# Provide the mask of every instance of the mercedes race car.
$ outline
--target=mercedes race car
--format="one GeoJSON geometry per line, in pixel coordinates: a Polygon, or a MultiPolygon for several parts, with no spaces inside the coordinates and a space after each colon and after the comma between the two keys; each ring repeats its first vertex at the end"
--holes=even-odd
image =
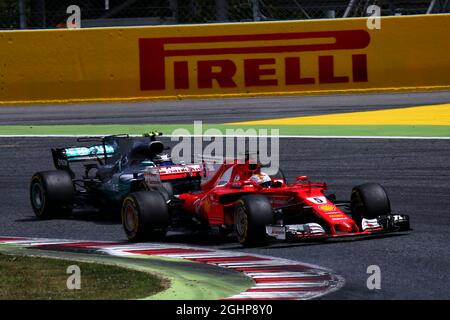
{"type": "MultiPolygon", "coordinates": [[[[162,239],[169,228],[180,226],[180,220],[185,226],[188,221],[198,225],[218,228],[226,233],[234,230],[240,243],[244,245],[263,245],[269,237],[281,240],[301,240],[306,239],[369,235],[410,230],[408,215],[392,214],[389,198],[384,188],[378,184],[372,183],[364,184],[354,187],[349,201],[337,201],[334,195],[326,195],[327,184],[323,183],[313,183],[305,176],[300,176],[292,183],[288,183],[281,172],[273,176],[265,175],[259,164],[248,159],[245,161],[201,162],[201,182],[198,188],[175,195],[168,194],[166,190],[142,191],[132,193],[124,199],[122,207],[122,218],[123,226],[129,240],[136,241],[151,239],[162,239]]],[[[149,169],[146,173],[145,177],[148,188],[162,180],[159,171],[149,169]]]]}
{"type": "Polygon", "coordinates": [[[193,164],[174,163],[169,154],[163,152],[167,149],[161,141],[156,140],[157,136],[162,135],[158,132],[153,132],[142,137],[131,137],[127,135],[116,135],[99,138],[78,138],[79,143],[95,143],[94,145],[70,147],[66,148],[55,148],[51,150],[56,170],[40,172],[33,175],[30,186],[30,197],[33,210],[38,218],[46,219],[71,213],[73,209],[104,209],[110,212],[119,212],[124,198],[133,192],[145,190],[157,190],[164,189],[164,194],[171,195],[191,190],[200,184],[200,166],[193,164]],[[158,174],[158,184],[152,184],[148,189],[144,175],[147,170],[156,170],[158,174]]]}

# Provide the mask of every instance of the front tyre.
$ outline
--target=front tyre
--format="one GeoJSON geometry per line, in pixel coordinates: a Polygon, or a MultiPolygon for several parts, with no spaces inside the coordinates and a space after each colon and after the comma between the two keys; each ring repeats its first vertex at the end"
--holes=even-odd
{"type": "Polygon", "coordinates": [[[36,173],[31,179],[30,188],[30,195],[31,205],[37,218],[42,219],[49,219],[59,215],[66,215],[71,212],[75,191],[71,176],[68,172],[61,170],[49,171],[36,173]]]}
{"type": "Polygon", "coordinates": [[[240,243],[245,246],[257,246],[265,244],[267,239],[266,232],[266,225],[273,224],[273,212],[272,207],[266,196],[255,194],[250,194],[248,195],[244,195],[236,204],[234,213],[235,223],[235,229],[237,237],[240,243]]]}
{"type": "Polygon", "coordinates": [[[165,237],[170,220],[169,210],[165,199],[161,193],[157,191],[140,191],[138,192],[132,193],[124,199],[121,212],[123,227],[128,239],[133,242],[151,240],[160,240],[165,237]]]}
{"type": "Polygon", "coordinates": [[[351,194],[351,209],[354,220],[360,224],[363,218],[366,219],[375,219],[380,216],[386,216],[391,214],[390,200],[384,188],[380,184],[374,183],[367,183],[354,187],[351,194]]]}

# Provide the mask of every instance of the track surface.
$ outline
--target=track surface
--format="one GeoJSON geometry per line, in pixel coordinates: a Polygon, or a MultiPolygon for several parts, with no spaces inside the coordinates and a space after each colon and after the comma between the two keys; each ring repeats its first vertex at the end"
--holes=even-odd
{"type": "Polygon", "coordinates": [[[293,117],[324,114],[374,110],[433,104],[446,103],[450,102],[450,91],[436,92],[406,93],[313,96],[273,97],[238,99],[227,99],[163,101],[135,103],[101,103],[57,105],[13,106],[0,106],[0,125],[77,124],[108,124],[173,123],[191,123],[195,120],[201,120],[206,123],[218,123],[289,117],[293,117]]]}
{"type": "MultiPolygon", "coordinates": [[[[287,244],[281,243],[258,249],[244,249],[231,238],[221,239],[213,236],[190,234],[171,234],[167,240],[173,243],[188,243],[196,245],[263,254],[296,260],[331,268],[346,279],[347,286],[326,298],[402,299],[419,298],[450,299],[450,276],[447,269],[450,264],[449,218],[450,198],[450,140],[281,139],[280,149],[283,168],[289,180],[300,174],[307,174],[314,180],[325,180],[340,199],[348,197],[352,186],[365,182],[380,182],[386,187],[390,195],[393,209],[398,212],[410,214],[414,231],[407,235],[368,240],[324,243],[287,244]],[[366,286],[366,268],[373,264],[381,266],[382,290],[369,291],[366,286]]],[[[195,120],[216,123],[370,110],[450,102],[450,91],[438,92],[373,95],[352,95],[261,98],[194,101],[189,100],[134,103],[51,105],[0,107],[0,125],[144,123],[191,123],[195,120]]],[[[28,198],[28,182],[33,172],[52,169],[49,147],[72,145],[75,139],[25,138],[0,138],[0,206],[1,210],[0,235],[98,240],[121,240],[125,238],[118,220],[96,215],[79,213],[72,218],[48,221],[37,221],[32,213],[28,198]]]]}
{"type": "MultiPolygon", "coordinates": [[[[398,212],[410,214],[414,231],[407,235],[368,240],[324,243],[289,244],[281,243],[258,249],[243,249],[231,238],[223,240],[212,236],[189,234],[173,234],[168,237],[168,242],[201,245],[230,250],[246,251],[306,262],[330,268],[345,278],[347,283],[343,289],[326,297],[332,299],[414,299],[418,298],[449,299],[450,295],[448,267],[450,263],[450,243],[448,233],[450,229],[449,209],[450,205],[450,140],[424,140],[310,139],[280,139],[280,157],[287,177],[292,180],[297,174],[307,174],[314,180],[325,180],[340,199],[348,197],[352,186],[365,182],[380,182],[386,187],[390,195],[393,209],[398,212]],[[380,265],[383,289],[371,291],[366,288],[366,270],[369,265],[380,265]]],[[[35,171],[52,169],[49,147],[72,145],[75,139],[61,138],[34,139],[22,138],[0,138],[0,200],[1,206],[0,235],[98,240],[124,240],[124,233],[116,220],[90,214],[77,214],[74,218],[46,221],[36,221],[30,207],[28,197],[28,181],[35,171]]]]}

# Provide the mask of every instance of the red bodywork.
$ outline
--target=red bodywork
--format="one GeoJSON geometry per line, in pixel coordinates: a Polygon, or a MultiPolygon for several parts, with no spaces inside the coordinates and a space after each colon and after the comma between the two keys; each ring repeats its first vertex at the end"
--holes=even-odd
{"type": "Polygon", "coordinates": [[[371,233],[384,230],[380,228],[372,229],[362,232],[353,219],[325,197],[323,192],[327,189],[326,183],[311,183],[306,176],[299,176],[294,183],[288,184],[281,178],[272,179],[272,187],[265,188],[249,180],[254,171],[249,171],[249,165],[236,163],[230,164],[225,163],[221,165],[215,173],[207,180],[202,183],[200,191],[186,193],[179,195],[179,199],[184,201],[182,208],[186,213],[191,214],[213,226],[229,227],[234,225],[234,206],[243,194],[250,193],[264,194],[270,200],[275,213],[277,208],[281,208],[289,214],[297,214],[307,209],[313,220],[320,221],[326,232],[326,236],[346,236],[371,233]]]}
{"type": "Polygon", "coordinates": [[[201,173],[201,169],[200,165],[195,164],[183,165],[175,165],[175,164],[171,166],[167,166],[159,167],[159,176],[162,181],[168,181],[196,177],[200,177],[201,173]]]}

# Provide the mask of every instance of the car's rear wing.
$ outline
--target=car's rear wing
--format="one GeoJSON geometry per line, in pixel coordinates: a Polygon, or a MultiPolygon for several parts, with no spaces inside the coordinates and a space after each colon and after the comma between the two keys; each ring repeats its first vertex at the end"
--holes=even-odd
{"type": "Polygon", "coordinates": [[[54,164],[57,169],[68,170],[70,162],[90,161],[95,160],[103,161],[108,158],[112,157],[117,153],[114,147],[110,145],[105,144],[103,145],[96,145],[88,147],[81,147],[59,148],[51,148],[54,164]]]}

